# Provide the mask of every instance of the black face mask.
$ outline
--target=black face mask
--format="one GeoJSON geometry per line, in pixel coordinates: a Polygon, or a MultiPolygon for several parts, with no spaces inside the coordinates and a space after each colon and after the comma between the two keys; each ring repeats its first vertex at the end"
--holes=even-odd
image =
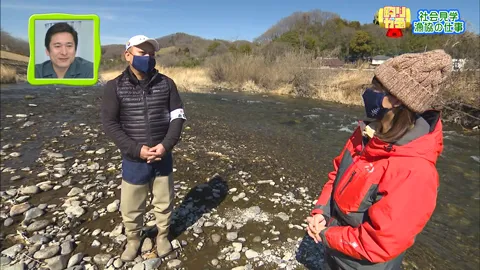
{"type": "Polygon", "coordinates": [[[154,57],[151,57],[147,55],[145,56],[138,56],[134,55],[133,58],[132,66],[137,70],[141,72],[146,74],[151,72],[154,68],[156,64],[156,61],[154,57]]]}
{"type": "Polygon", "coordinates": [[[365,105],[366,115],[369,118],[380,120],[390,109],[385,109],[382,104],[384,97],[388,95],[386,93],[378,92],[374,91],[373,89],[367,88],[363,94],[362,97],[365,105]]]}

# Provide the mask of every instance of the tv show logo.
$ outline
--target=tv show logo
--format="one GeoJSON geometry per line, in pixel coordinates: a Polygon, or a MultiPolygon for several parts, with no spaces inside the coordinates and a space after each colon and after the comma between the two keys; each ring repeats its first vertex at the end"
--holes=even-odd
{"type": "Polygon", "coordinates": [[[417,14],[419,18],[413,22],[413,26],[412,33],[415,34],[461,34],[465,32],[465,22],[461,19],[459,10],[440,10],[435,9],[431,10],[419,10],[417,14]]]}
{"type": "Polygon", "coordinates": [[[406,29],[411,27],[411,20],[410,9],[406,7],[402,6],[385,6],[377,11],[374,18],[374,23],[387,30],[386,36],[392,38],[398,38],[403,36],[402,30],[406,29]]]}

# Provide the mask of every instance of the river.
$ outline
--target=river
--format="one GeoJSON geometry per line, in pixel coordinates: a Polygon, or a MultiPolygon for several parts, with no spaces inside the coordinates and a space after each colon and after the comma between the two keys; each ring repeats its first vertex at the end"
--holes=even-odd
{"type": "MultiPolygon", "coordinates": [[[[233,209],[245,209],[251,206],[258,206],[266,213],[276,214],[281,211],[290,214],[290,219],[287,223],[274,219],[268,224],[249,219],[239,231],[244,237],[244,248],[254,236],[269,240],[268,247],[282,246],[289,239],[304,238],[304,232],[286,224],[302,224],[327,178],[328,173],[332,167],[332,160],[339,152],[356,125],[358,118],[363,116],[363,109],[308,99],[225,92],[208,94],[182,93],[188,120],[183,137],[176,150],[176,180],[186,187],[179,188],[178,193],[188,191],[215,174],[221,175],[227,188],[244,189],[249,200],[232,201],[232,194],[228,194],[209,209],[215,219],[225,217],[233,209]],[[296,198],[304,198],[300,204],[276,202],[270,198],[290,192],[296,198]],[[279,233],[278,239],[271,239],[272,224],[279,233]],[[271,185],[254,184],[261,180],[271,180],[276,183],[271,185]]],[[[101,88],[55,87],[34,87],[23,85],[1,86],[1,145],[22,143],[16,150],[23,154],[18,158],[2,158],[2,173],[1,190],[42,182],[34,176],[44,169],[38,161],[43,149],[55,149],[68,156],[79,158],[84,156],[86,137],[91,138],[89,149],[108,147],[108,139],[101,132],[98,107],[101,96],[101,88]],[[19,170],[28,165],[34,174],[25,175],[23,181],[10,182],[12,173],[3,171],[7,167],[19,170]],[[27,114],[29,121],[35,122],[33,126],[22,127],[26,120],[16,114],[27,114]],[[66,127],[74,134],[69,136],[61,136],[66,127]],[[79,129],[86,125],[91,128],[84,133],[79,129]],[[89,133],[96,133],[99,137],[90,137],[89,133]]],[[[444,150],[437,163],[441,183],[436,210],[432,218],[413,246],[407,253],[404,265],[405,269],[479,269],[480,160],[479,137],[463,135],[456,126],[444,125],[444,150]]],[[[212,267],[212,261],[219,257],[226,242],[223,238],[220,244],[209,244],[208,238],[215,233],[221,234],[226,231],[221,228],[212,229],[204,227],[202,237],[193,234],[183,235],[184,229],[177,232],[188,243],[182,256],[183,266],[187,269],[206,269],[212,267]],[[203,243],[200,249],[197,244],[198,240],[203,243]]],[[[60,189],[43,192],[30,199],[33,204],[56,202],[70,190],[60,189]]],[[[109,231],[113,229],[112,224],[121,222],[118,215],[110,215],[112,222],[79,225],[109,231]]],[[[256,265],[258,258],[252,261],[254,269],[277,269],[278,265],[270,261],[256,265]]],[[[76,250],[93,256],[99,251],[86,244],[79,244],[76,250]]],[[[234,262],[225,261],[225,268],[248,263],[247,258],[243,257],[234,262]]],[[[297,253],[297,263],[292,265],[300,269],[313,268],[299,258],[297,253]]],[[[260,252],[265,248],[265,243],[251,243],[260,252]]],[[[5,234],[14,233],[14,227],[1,227],[5,234]]],[[[6,240],[1,249],[12,245],[12,241],[6,240]]],[[[176,198],[177,206],[182,204],[183,195],[176,198]]],[[[81,241],[88,243],[94,238],[88,237],[81,241]]],[[[100,161],[102,165],[111,161],[106,158],[100,161]]],[[[105,207],[106,203],[100,201],[99,205],[105,207]]],[[[2,201],[4,208],[8,204],[2,201]]]]}

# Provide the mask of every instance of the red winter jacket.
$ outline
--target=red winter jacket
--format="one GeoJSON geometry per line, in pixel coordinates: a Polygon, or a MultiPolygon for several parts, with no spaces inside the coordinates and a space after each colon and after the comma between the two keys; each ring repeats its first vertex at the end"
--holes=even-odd
{"type": "Polygon", "coordinates": [[[357,128],[346,144],[340,156],[334,159],[334,170],[329,175],[329,180],[324,186],[312,214],[323,214],[327,220],[327,228],[320,233],[328,254],[345,269],[354,269],[368,265],[376,265],[376,269],[396,269],[400,267],[404,252],[413,245],[416,235],[420,233],[430,218],[436,205],[437,192],[439,185],[439,178],[435,165],[438,157],[443,149],[442,125],[439,112],[429,111],[417,120],[414,128],[395,144],[388,144],[375,137],[369,140],[363,136],[361,129],[357,128]]]}

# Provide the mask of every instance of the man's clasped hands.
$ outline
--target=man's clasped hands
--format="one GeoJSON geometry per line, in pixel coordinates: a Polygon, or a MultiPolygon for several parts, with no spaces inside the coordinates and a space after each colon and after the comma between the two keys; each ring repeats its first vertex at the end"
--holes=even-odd
{"type": "Polygon", "coordinates": [[[162,144],[159,144],[153,147],[149,147],[145,145],[142,146],[140,153],[140,158],[141,158],[147,161],[147,163],[151,163],[156,161],[160,161],[165,154],[166,150],[162,144]]]}

